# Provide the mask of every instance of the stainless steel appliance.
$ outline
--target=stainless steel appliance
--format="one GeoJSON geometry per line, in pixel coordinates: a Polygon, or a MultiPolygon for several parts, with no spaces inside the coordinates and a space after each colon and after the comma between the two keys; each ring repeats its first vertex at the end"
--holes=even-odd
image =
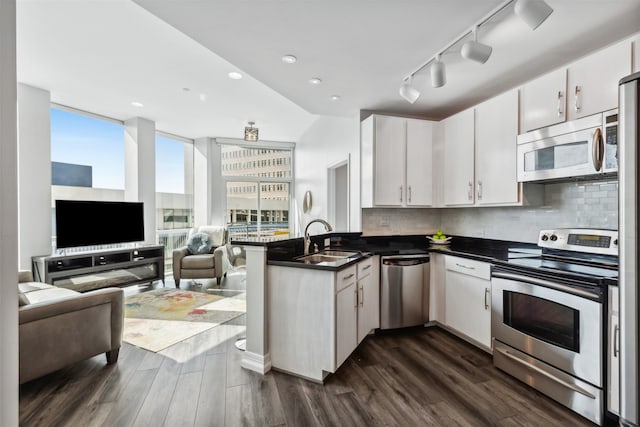
{"type": "Polygon", "coordinates": [[[544,393],[596,423],[602,424],[604,413],[604,350],[607,289],[604,280],[618,276],[617,244],[618,232],[611,230],[573,229],[541,230],[538,243],[542,250],[541,256],[529,257],[514,253],[514,258],[496,265],[492,270],[492,330],[494,338],[494,365],[544,393]]]}
{"type": "Polygon", "coordinates": [[[389,329],[421,325],[428,322],[429,294],[429,284],[430,272],[428,255],[396,255],[394,256],[382,256],[381,261],[381,284],[380,307],[380,329],[389,329]]]}
{"type": "Polygon", "coordinates": [[[618,132],[619,142],[619,220],[620,242],[620,273],[619,281],[620,303],[620,380],[620,423],[626,426],[636,426],[640,425],[639,400],[640,396],[639,323],[638,311],[640,307],[638,285],[639,252],[638,243],[638,208],[640,185],[638,181],[639,165],[638,154],[640,115],[640,73],[635,73],[621,80],[619,88],[619,128],[618,132]]]}
{"type": "Polygon", "coordinates": [[[617,170],[617,160],[616,155],[617,139],[615,135],[617,120],[617,109],[605,112],[529,132],[518,136],[517,157],[517,178],[519,182],[540,181],[582,177],[591,177],[603,174],[614,174],[617,170]]]}

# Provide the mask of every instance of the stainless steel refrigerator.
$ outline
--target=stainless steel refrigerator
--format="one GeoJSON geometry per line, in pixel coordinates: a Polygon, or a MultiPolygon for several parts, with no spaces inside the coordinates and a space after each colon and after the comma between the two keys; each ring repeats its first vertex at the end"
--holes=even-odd
{"type": "Polygon", "coordinates": [[[638,237],[638,212],[640,207],[639,156],[639,117],[640,73],[635,73],[621,80],[619,87],[618,155],[619,163],[619,242],[620,267],[619,278],[620,304],[620,332],[621,336],[620,359],[620,423],[626,426],[640,426],[639,399],[640,394],[639,335],[640,329],[638,311],[640,307],[639,277],[638,270],[639,266],[638,257],[640,253],[638,237]]]}

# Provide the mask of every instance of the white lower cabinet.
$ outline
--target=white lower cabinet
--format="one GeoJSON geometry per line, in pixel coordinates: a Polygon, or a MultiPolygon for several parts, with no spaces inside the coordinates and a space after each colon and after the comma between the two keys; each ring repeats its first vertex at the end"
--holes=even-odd
{"type": "Polygon", "coordinates": [[[368,333],[379,326],[379,257],[375,255],[337,272],[322,270],[268,265],[267,274],[268,292],[269,346],[272,364],[274,368],[316,381],[323,381],[327,374],[336,371],[368,333]]]}
{"type": "Polygon", "coordinates": [[[358,342],[357,331],[358,301],[356,285],[355,280],[346,287],[338,292],[335,297],[336,301],[336,368],[342,364],[356,347],[358,342]]]}
{"type": "Polygon", "coordinates": [[[620,340],[619,317],[619,287],[609,286],[609,326],[608,335],[609,339],[607,344],[608,352],[608,373],[607,396],[607,409],[611,412],[619,415],[620,409],[620,375],[619,371],[620,359],[620,340]]]}
{"type": "Polygon", "coordinates": [[[474,260],[446,255],[445,264],[445,324],[453,331],[459,333],[486,348],[491,349],[491,297],[490,264],[474,260]]]}

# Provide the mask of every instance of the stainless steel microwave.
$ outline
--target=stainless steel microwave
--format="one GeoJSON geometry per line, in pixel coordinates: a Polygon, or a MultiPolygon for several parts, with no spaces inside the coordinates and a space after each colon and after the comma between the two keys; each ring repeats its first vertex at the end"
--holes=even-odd
{"type": "Polygon", "coordinates": [[[532,131],[518,136],[517,141],[517,178],[519,182],[524,182],[596,177],[617,173],[617,109],[532,131]]]}

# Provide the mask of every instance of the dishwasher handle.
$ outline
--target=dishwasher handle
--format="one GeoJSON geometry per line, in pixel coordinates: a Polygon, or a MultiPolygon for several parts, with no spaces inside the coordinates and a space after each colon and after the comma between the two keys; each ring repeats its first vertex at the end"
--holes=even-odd
{"type": "Polygon", "coordinates": [[[429,257],[419,257],[415,258],[387,258],[382,260],[383,265],[394,266],[409,266],[418,265],[422,264],[429,263],[429,257]]]}

